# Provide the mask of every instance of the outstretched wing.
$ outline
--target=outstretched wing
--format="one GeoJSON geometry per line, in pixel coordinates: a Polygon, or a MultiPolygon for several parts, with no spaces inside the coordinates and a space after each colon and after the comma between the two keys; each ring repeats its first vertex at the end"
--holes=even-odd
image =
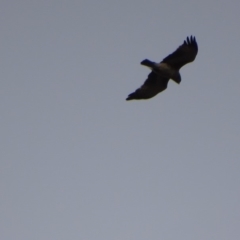
{"type": "Polygon", "coordinates": [[[167,88],[167,85],[169,80],[168,78],[164,78],[152,71],[148,76],[147,80],[145,81],[143,85],[134,92],[130,94],[129,95],[126,100],[141,99],[148,99],[153,97],[159,93],[167,88]]]}
{"type": "Polygon", "coordinates": [[[187,38],[182,45],[178,47],[176,51],[169,55],[161,61],[164,63],[166,63],[174,68],[178,70],[183,66],[188,63],[194,61],[198,51],[198,46],[195,37],[191,36],[190,39],[188,36],[187,38]]]}

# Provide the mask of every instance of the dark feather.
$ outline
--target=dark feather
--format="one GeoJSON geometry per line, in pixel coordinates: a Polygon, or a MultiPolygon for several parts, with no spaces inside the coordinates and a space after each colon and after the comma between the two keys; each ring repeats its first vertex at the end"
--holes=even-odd
{"type": "Polygon", "coordinates": [[[164,63],[166,63],[172,67],[178,70],[183,66],[186,64],[191,62],[194,61],[198,51],[198,46],[195,37],[191,36],[190,39],[188,36],[187,38],[182,45],[178,47],[176,51],[169,55],[161,61],[164,63]]]}
{"type": "Polygon", "coordinates": [[[143,85],[134,92],[130,94],[126,100],[139,99],[148,99],[153,97],[167,88],[167,85],[169,80],[168,78],[164,78],[160,76],[156,73],[152,71],[148,76],[147,80],[145,81],[143,85]]]}

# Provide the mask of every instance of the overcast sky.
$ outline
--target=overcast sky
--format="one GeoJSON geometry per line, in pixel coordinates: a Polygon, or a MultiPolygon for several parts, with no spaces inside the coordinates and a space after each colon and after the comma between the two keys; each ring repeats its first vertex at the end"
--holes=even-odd
{"type": "Polygon", "coordinates": [[[0,78],[0,194],[0,239],[5,240],[213,240],[240,239],[240,80],[239,76],[240,62],[239,0],[203,0],[199,1],[147,0],[77,0],[0,0],[0,78]],[[158,62],[172,52],[190,35],[195,35],[200,49],[195,61],[181,69],[182,81],[180,85],[170,81],[167,90],[149,100],[125,102],[126,96],[144,83],[149,72],[149,68],[139,65],[145,57],[158,62]]]}

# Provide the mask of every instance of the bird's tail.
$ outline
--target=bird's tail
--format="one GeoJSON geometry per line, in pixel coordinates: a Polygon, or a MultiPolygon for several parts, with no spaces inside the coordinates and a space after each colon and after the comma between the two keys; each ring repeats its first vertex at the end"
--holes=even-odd
{"type": "Polygon", "coordinates": [[[141,64],[142,65],[152,68],[155,66],[155,62],[153,62],[147,59],[146,59],[142,61],[141,64]]]}

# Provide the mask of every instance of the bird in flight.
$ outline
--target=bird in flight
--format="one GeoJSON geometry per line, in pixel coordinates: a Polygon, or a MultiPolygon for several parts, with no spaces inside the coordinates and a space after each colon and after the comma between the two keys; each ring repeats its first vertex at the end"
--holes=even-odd
{"type": "Polygon", "coordinates": [[[141,62],[141,64],[148,67],[152,70],[148,77],[145,81],[143,85],[134,92],[128,95],[127,100],[133,100],[148,99],[153,97],[167,88],[168,81],[171,79],[180,85],[181,80],[181,76],[179,72],[180,68],[186,64],[192,62],[196,57],[198,50],[198,46],[195,37],[191,36],[186,39],[182,45],[177,48],[174,52],[163,59],[160,63],[156,63],[146,59],[141,62]]]}

